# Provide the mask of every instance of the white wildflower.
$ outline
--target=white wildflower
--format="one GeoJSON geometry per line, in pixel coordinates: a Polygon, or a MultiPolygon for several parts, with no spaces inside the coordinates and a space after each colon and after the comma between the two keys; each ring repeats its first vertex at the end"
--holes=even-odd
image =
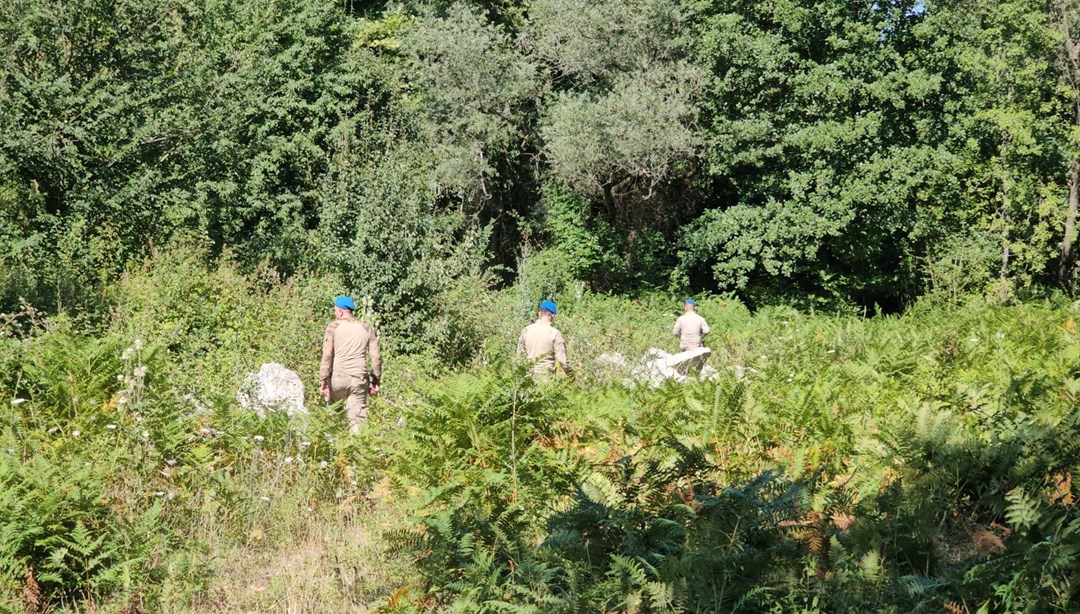
{"type": "Polygon", "coordinates": [[[144,440],[149,438],[149,432],[145,430],[143,431],[142,431],[141,435],[144,440]]]}
{"type": "Polygon", "coordinates": [[[208,436],[212,434],[212,430],[209,428],[202,428],[200,431],[201,435],[208,436]]]}
{"type": "Polygon", "coordinates": [[[81,433],[79,430],[73,430],[71,434],[72,437],[79,437],[81,433]]]}
{"type": "Polygon", "coordinates": [[[319,466],[321,469],[325,469],[329,464],[327,461],[323,460],[324,461],[320,461],[319,466]]]}
{"type": "Polygon", "coordinates": [[[294,458],[291,456],[286,456],[284,459],[284,463],[286,464],[290,464],[293,462],[294,458]]]}
{"type": "Polygon", "coordinates": [[[256,442],[260,442],[264,441],[265,438],[263,436],[259,435],[255,435],[253,438],[256,442]]]}
{"type": "Polygon", "coordinates": [[[267,496],[261,496],[260,499],[261,501],[266,502],[270,502],[270,498],[267,496]]]}
{"type": "Polygon", "coordinates": [[[117,381],[123,382],[124,380],[125,382],[125,378],[124,374],[118,374],[117,377],[117,381]]]}
{"type": "Polygon", "coordinates": [[[156,496],[160,497],[165,495],[165,492],[163,491],[157,491],[153,494],[156,496]]]}
{"type": "Polygon", "coordinates": [[[144,378],[147,372],[147,367],[140,365],[134,369],[134,373],[135,377],[140,378],[144,378]]]}
{"type": "Polygon", "coordinates": [[[826,352],[829,354],[835,354],[836,352],[836,350],[835,349],[831,349],[826,352]]]}
{"type": "Polygon", "coordinates": [[[124,350],[121,356],[121,359],[126,361],[131,359],[133,350],[129,347],[124,350]]]}
{"type": "Polygon", "coordinates": [[[301,446],[307,448],[305,447],[309,447],[311,444],[311,442],[309,441],[303,441],[302,443],[301,441],[301,446]]]}
{"type": "Polygon", "coordinates": [[[117,427],[117,425],[111,423],[106,425],[106,428],[110,430],[115,430],[117,427]]]}
{"type": "Polygon", "coordinates": [[[143,343],[142,340],[138,338],[134,340],[133,346],[136,351],[141,351],[143,347],[143,343]]]}
{"type": "Polygon", "coordinates": [[[128,400],[125,396],[120,396],[117,401],[117,405],[122,405],[126,404],[128,400]]]}
{"type": "Polygon", "coordinates": [[[15,398],[11,400],[11,405],[19,405],[26,402],[28,400],[24,398],[15,398]]]}

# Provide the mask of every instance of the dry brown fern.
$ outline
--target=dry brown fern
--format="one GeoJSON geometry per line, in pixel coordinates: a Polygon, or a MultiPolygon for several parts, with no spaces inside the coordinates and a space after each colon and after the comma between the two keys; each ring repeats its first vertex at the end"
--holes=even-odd
{"type": "Polygon", "coordinates": [[[944,604],[944,610],[949,614],[969,614],[967,607],[955,601],[949,601],[944,604]]]}
{"type": "Polygon", "coordinates": [[[40,611],[41,605],[41,594],[40,587],[33,575],[33,567],[28,567],[26,572],[21,595],[24,611],[28,614],[35,614],[40,611]]]}

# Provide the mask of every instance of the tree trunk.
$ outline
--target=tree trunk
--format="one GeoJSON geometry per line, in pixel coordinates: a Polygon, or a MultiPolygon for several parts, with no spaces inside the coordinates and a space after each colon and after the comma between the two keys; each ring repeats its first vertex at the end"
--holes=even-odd
{"type": "Polygon", "coordinates": [[[1000,299],[1003,303],[1007,301],[1009,294],[1008,275],[1011,250],[1009,235],[1010,215],[1010,205],[1009,194],[1011,187],[1011,182],[1007,162],[1007,153],[1009,140],[1006,136],[1000,147],[1000,155],[1002,167],[1001,187],[1002,193],[1002,201],[999,216],[1002,227],[1002,254],[1000,272],[1000,299]]]}
{"type": "Polygon", "coordinates": [[[1074,266],[1074,258],[1072,252],[1075,230],[1075,226],[1078,209],[1078,203],[1080,203],[1080,160],[1074,158],[1071,163],[1071,169],[1069,181],[1069,192],[1068,205],[1058,273],[1059,281],[1067,284],[1073,276],[1074,266]]]}
{"type": "MultiPolygon", "coordinates": [[[[1073,251],[1076,228],[1076,220],[1080,203],[1080,159],[1075,152],[1071,155],[1070,173],[1068,182],[1069,194],[1058,272],[1059,281],[1064,284],[1069,284],[1074,276],[1076,260],[1073,251]]],[[[1080,38],[1072,29],[1072,25],[1075,21],[1074,4],[1063,0],[1057,0],[1052,6],[1058,10],[1064,42],[1065,60],[1063,68],[1071,83],[1073,90],[1075,111],[1073,121],[1073,127],[1080,127],[1080,38]]]]}

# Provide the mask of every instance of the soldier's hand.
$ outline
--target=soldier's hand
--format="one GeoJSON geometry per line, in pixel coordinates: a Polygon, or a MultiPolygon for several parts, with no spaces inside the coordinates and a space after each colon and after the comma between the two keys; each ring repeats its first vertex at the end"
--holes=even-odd
{"type": "Polygon", "coordinates": [[[321,382],[319,388],[320,393],[324,400],[328,402],[329,400],[329,386],[327,382],[321,382]]]}
{"type": "Polygon", "coordinates": [[[369,387],[369,391],[368,389],[369,396],[373,397],[377,397],[379,392],[379,386],[378,384],[374,384],[370,386],[369,387]]]}

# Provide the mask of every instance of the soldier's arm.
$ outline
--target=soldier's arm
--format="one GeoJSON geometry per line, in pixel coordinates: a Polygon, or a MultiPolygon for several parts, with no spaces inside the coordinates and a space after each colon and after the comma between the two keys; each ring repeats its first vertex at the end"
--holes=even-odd
{"type": "Polygon", "coordinates": [[[701,329],[702,335],[708,335],[711,331],[711,330],[707,322],[703,318],[701,321],[701,329]]]}
{"type": "Polygon", "coordinates": [[[373,384],[378,385],[381,380],[381,357],[378,337],[374,329],[369,326],[369,336],[368,347],[369,357],[371,364],[371,370],[373,377],[373,384]]]}
{"type": "Polygon", "coordinates": [[[677,318],[673,330],[673,334],[676,338],[681,336],[681,329],[682,323],[681,318],[677,318]]]}
{"type": "Polygon", "coordinates": [[[554,341],[554,347],[555,359],[558,364],[562,366],[563,370],[568,373],[572,372],[572,368],[568,362],[564,339],[561,333],[556,333],[554,341]]]}
{"type": "Polygon", "coordinates": [[[525,338],[525,334],[523,330],[519,337],[517,344],[517,349],[516,351],[518,355],[525,355],[526,353],[525,338]]]}
{"type": "Polygon", "coordinates": [[[336,327],[336,323],[331,323],[325,330],[322,351],[322,357],[320,365],[319,377],[320,385],[328,384],[331,378],[334,354],[334,330],[336,327]]]}

